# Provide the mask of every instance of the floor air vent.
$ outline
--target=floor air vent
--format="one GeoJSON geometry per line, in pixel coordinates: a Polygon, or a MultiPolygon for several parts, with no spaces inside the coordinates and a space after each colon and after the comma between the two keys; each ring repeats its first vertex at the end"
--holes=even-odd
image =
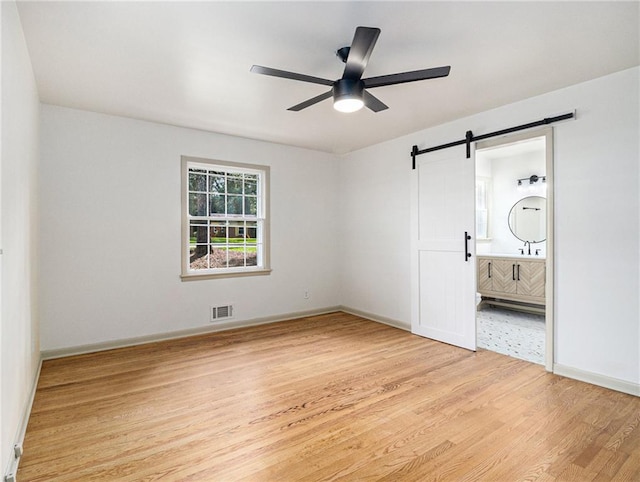
{"type": "Polygon", "coordinates": [[[212,322],[232,318],[233,309],[232,305],[223,305],[225,306],[211,307],[210,312],[210,321],[212,322]]]}

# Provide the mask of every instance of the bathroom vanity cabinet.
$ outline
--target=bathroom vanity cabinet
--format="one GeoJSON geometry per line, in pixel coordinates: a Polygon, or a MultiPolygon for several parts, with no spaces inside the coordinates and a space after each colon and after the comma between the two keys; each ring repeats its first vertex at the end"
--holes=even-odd
{"type": "Polygon", "coordinates": [[[526,307],[523,303],[533,306],[528,311],[539,311],[544,310],[545,300],[545,289],[546,263],[545,259],[534,258],[495,256],[488,255],[484,256],[479,255],[477,259],[477,287],[482,299],[490,304],[501,305],[511,307],[526,307]]]}

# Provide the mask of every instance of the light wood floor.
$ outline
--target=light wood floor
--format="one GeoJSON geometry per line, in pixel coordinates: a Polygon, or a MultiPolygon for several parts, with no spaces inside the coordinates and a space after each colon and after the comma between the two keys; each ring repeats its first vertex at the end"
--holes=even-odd
{"type": "Polygon", "coordinates": [[[542,367],[487,351],[474,353],[412,335],[406,332],[340,312],[275,324],[44,362],[25,441],[18,481],[144,480],[253,481],[376,480],[393,481],[640,480],[640,399],[546,373],[542,367]]]}

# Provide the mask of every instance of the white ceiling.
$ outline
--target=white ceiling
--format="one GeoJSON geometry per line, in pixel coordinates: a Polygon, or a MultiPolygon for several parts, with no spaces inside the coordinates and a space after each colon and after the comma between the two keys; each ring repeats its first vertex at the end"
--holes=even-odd
{"type": "Polygon", "coordinates": [[[639,2],[256,2],[19,2],[18,7],[42,102],[338,153],[347,152],[492,108],[639,65],[639,2]],[[368,77],[451,64],[450,77],[379,88],[371,91],[390,108],[377,114],[365,109],[353,114],[337,113],[329,99],[297,113],[285,109],[328,90],[322,86],[253,74],[248,71],[255,64],[332,79],[341,77],[343,65],[334,54],[337,49],[350,44],[357,26],[381,27],[381,33],[365,73],[368,77]]]}

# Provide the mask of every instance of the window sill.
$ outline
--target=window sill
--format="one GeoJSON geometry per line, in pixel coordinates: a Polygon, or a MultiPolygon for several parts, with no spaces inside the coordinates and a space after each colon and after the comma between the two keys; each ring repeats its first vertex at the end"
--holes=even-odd
{"type": "Polygon", "coordinates": [[[184,274],[180,275],[181,281],[191,281],[211,279],[228,278],[271,275],[270,274],[272,270],[268,268],[261,268],[259,269],[251,270],[231,271],[233,270],[217,273],[202,273],[184,274]]]}

